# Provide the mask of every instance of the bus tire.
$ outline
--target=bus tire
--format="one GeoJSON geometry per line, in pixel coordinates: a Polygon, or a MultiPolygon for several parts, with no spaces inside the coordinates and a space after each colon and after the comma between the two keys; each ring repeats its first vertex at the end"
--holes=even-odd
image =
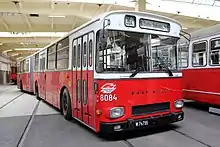
{"type": "Polygon", "coordinates": [[[35,87],[36,99],[39,100],[40,100],[38,88],[37,84],[36,82],[35,87]]]}
{"type": "Polygon", "coordinates": [[[65,88],[62,93],[61,96],[61,110],[63,115],[66,120],[71,120],[72,118],[72,114],[71,101],[69,93],[66,88],[65,88]]]}
{"type": "Polygon", "coordinates": [[[20,91],[23,92],[24,92],[23,89],[23,85],[21,80],[20,83],[20,91]]]}

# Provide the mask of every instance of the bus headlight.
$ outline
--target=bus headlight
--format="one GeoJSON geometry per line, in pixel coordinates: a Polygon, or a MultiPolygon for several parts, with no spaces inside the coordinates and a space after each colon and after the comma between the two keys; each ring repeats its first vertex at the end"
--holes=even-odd
{"type": "Polygon", "coordinates": [[[174,103],[176,108],[182,108],[184,105],[184,101],[182,100],[176,100],[175,103],[174,103]]]}
{"type": "Polygon", "coordinates": [[[110,118],[118,118],[124,115],[124,108],[122,107],[113,107],[115,108],[111,108],[110,111],[110,118]]]}

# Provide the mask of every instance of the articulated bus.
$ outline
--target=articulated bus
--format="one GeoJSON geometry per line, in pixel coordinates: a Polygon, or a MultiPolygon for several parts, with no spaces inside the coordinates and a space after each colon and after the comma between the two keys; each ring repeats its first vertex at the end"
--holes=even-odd
{"type": "Polygon", "coordinates": [[[188,50],[188,66],[183,67],[183,98],[186,99],[192,100],[197,102],[220,106],[220,101],[219,97],[220,93],[220,84],[218,75],[220,74],[220,25],[215,25],[210,27],[199,30],[191,33],[191,37],[190,42],[188,42],[189,47],[188,50]]]}
{"type": "Polygon", "coordinates": [[[128,11],[113,11],[101,15],[93,19],[81,26],[32,55],[26,58],[21,64],[26,64],[26,68],[20,73],[18,80],[20,84],[19,88],[25,88],[24,84],[28,83],[33,88],[33,92],[38,99],[42,99],[58,108],[67,120],[74,118],[90,128],[96,132],[112,133],[118,131],[125,131],[139,129],[172,123],[184,120],[182,93],[182,73],[179,67],[179,60],[177,46],[177,42],[180,36],[181,25],[177,22],[171,19],[161,16],[148,13],[128,11]],[[26,75],[26,71],[34,76],[27,76],[32,78],[32,83],[25,82],[26,75]]]}

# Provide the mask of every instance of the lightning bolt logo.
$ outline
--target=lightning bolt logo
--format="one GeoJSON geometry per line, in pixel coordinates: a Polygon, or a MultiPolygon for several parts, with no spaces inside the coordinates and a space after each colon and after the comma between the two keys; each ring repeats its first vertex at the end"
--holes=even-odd
{"type": "Polygon", "coordinates": [[[109,93],[108,94],[113,92],[116,88],[116,84],[112,83],[108,83],[104,84],[101,88],[101,92],[105,93],[109,93]]]}

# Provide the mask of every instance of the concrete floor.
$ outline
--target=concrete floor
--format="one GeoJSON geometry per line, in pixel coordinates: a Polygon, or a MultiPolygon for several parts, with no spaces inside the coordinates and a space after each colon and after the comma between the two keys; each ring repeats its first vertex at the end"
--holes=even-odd
{"type": "Polygon", "coordinates": [[[62,117],[58,111],[41,101],[37,101],[35,97],[31,95],[22,93],[14,86],[7,85],[9,86],[0,86],[0,147],[16,147],[19,143],[19,147],[220,147],[220,116],[213,115],[209,114],[206,107],[199,107],[189,102],[184,109],[185,113],[185,117],[184,121],[171,125],[157,129],[153,129],[133,132],[124,134],[115,135],[108,138],[104,138],[97,135],[76,121],[67,121],[62,117]],[[32,117],[33,112],[36,114],[32,117]]]}

